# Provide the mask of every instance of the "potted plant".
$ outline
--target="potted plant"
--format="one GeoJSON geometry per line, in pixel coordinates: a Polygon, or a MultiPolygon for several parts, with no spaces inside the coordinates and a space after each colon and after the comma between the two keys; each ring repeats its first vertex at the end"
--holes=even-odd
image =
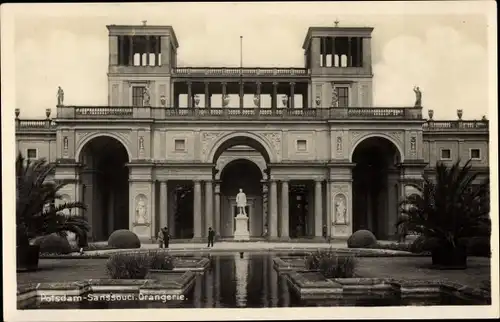
{"type": "Polygon", "coordinates": [[[89,230],[89,225],[83,216],[76,215],[68,216],[63,211],[67,209],[85,209],[85,204],[78,202],[65,202],[55,206],[55,202],[62,199],[59,192],[68,183],[59,183],[47,180],[48,175],[54,171],[55,164],[48,163],[45,158],[32,161],[25,159],[20,153],[16,160],[16,238],[17,270],[30,270],[38,268],[39,246],[30,244],[34,239],[56,233],[65,238],[68,231],[76,234],[80,240],[84,240],[89,230]]]}
{"type": "Polygon", "coordinates": [[[406,223],[408,231],[413,231],[421,235],[430,245],[433,265],[440,268],[457,269],[464,269],[467,265],[466,243],[471,237],[488,236],[491,230],[489,194],[489,180],[485,180],[477,184],[473,182],[477,179],[477,173],[471,171],[470,159],[462,168],[459,161],[449,167],[439,161],[436,166],[435,179],[424,174],[422,186],[417,187],[419,194],[412,194],[402,201],[401,213],[406,215],[406,223]]]}

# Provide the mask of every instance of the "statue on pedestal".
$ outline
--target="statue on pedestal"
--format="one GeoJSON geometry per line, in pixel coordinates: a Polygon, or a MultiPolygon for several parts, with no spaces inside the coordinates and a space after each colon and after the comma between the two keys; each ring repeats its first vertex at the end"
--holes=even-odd
{"type": "Polygon", "coordinates": [[[418,86],[415,86],[413,90],[414,90],[416,96],[415,107],[421,107],[422,105],[422,93],[419,88],[418,86]]]}
{"type": "Polygon", "coordinates": [[[247,205],[247,200],[246,195],[241,188],[240,190],[239,188],[239,193],[237,194],[236,199],[237,207],[239,212],[238,215],[247,215],[246,212],[245,208],[247,205]]]}
{"type": "Polygon", "coordinates": [[[58,104],[56,105],[61,106],[64,104],[64,92],[62,88],[60,87],[62,86],[58,86],[57,97],[58,104]]]}
{"type": "Polygon", "coordinates": [[[338,224],[345,224],[346,222],[346,215],[347,209],[344,200],[344,198],[337,198],[337,200],[335,204],[335,208],[336,220],[338,224]]]}

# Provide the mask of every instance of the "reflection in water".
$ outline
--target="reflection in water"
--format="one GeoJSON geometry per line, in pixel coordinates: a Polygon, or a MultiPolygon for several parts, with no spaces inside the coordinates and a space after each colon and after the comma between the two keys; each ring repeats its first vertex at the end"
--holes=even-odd
{"type": "Polygon", "coordinates": [[[186,296],[186,301],[149,302],[143,301],[119,302],[120,301],[111,302],[52,303],[48,302],[34,304],[23,308],[60,309],[96,309],[149,308],[175,307],[180,308],[226,308],[245,307],[249,308],[270,307],[340,306],[386,306],[423,305],[466,305],[471,303],[451,296],[443,295],[430,299],[402,299],[397,296],[383,296],[378,298],[371,296],[358,296],[339,300],[307,301],[302,301],[292,292],[284,277],[279,275],[273,268],[273,255],[267,254],[245,253],[242,259],[239,253],[224,255],[214,255],[210,258],[211,264],[208,270],[198,275],[195,284],[186,296]]]}

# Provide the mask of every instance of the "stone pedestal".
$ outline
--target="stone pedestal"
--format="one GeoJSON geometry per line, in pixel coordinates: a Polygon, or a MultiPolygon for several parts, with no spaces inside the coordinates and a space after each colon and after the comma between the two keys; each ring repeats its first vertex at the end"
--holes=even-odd
{"type": "Polygon", "coordinates": [[[234,234],[234,240],[249,240],[250,236],[248,226],[248,218],[247,216],[242,214],[238,214],[235,218],[236,228],[234,234]]]}

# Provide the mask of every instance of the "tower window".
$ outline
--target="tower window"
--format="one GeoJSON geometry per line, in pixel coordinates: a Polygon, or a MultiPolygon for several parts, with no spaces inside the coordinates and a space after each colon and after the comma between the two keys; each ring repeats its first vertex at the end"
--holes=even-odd
{"type": "Polygon", "coordinates": [[[35,149],[27,149],[27,159],[32,160],[37,159],[37,150],[35,149]]]}
{"type": "Polygon", "coordinates": [[[337,87],[338,99],[338,107],[348,107],[349,105],[349,88],[347,87],[337,87]]]}
{"type": "Polygon", "coordinates": [[[300,139],[296,141],[297,149],[297,151],[304,152],[308,151],[307,150],[307,141],[302,139],[300,139]]]}
{"type": "Polygon", "coordinates": [[[480,149],[471,149],[470,152],[470,158],[474,160],[480,160],[481,158],[481,156],[480,149]]]}
{"type": "Polygon", "coordinates": [[[449,149],[442,149],[441,152],[441,156],[440,154],[441,160],[451,160],[451,150],[449,149]]]}
{"type": "Polygon", "coordinates": [[[185,140],[183,139],[175,139],[174,143],[174,147],[175,151],[185,151],[186,147],[185,144],[185,140]]]}
{"type": "Polygon", "coordinates": [[[135,86],[133,87],[132,88],[132,99],[133,107],[141,107],[143,106],[143,102],[145,87],[143,86],[135,86]]]}

